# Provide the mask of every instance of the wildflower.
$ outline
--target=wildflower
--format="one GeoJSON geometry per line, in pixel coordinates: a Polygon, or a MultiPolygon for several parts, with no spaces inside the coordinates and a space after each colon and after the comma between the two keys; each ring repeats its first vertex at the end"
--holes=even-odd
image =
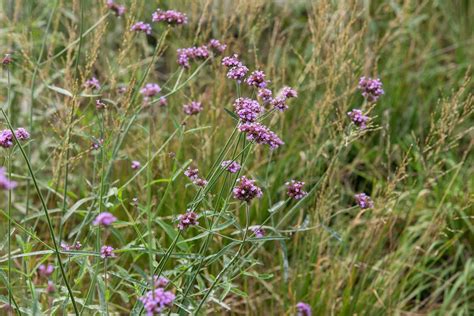
{"type": "Polygon", "coordinates": [[[369,196],[364,193],[358,193],[360,194],[355,194],[354,199],[355,197],[356,202],[359,206],[362,209],[366,209],[375,207],[374,206],[374,204],[372,200],[369,196]]]}
{"type": "Polygon", "coordinates": [[[201,187],[203,187],[208,184],[206,180],[199,177],[199,171],[197,168],[195,169],[189,167],[185,170],[184,174],[195,184],[201,187]]]}
{"type": "Polygon", "coordinates": [[[30,135],[26,129],[22,128],[19,128],[15,130],[15,135],[18,140],[26,140],[30,138],[30,135]]]}
{"type": "Polygon", "coordinates": [[[156,314],[160,314],[165,309],[172,306],[175,299],[175,295],[170,291],[166,291],[162,288],[158,288],[153,290],[149,291],[143,296],[138,299],[143,303],[143,304],[148,316],[151,316],[156,314]]]}
{"type": "Polygon", "coordinates": [[[230,79],[236,80],[239,84],[240,83],[247,73],[249,69],[244,65],[241,62],[240,64],[234,67],[230,68],[228,72],[227,73],[227,77],[230,79]]]}
{"type": "Polygon", "coordinates": [[[5,54],[2,60],[2,64],[5,66],[6,66],[13,62],[13,60],[11,56],[11,54],[5,54]]]}
{"type": "Polygon", "coordinates": [[[207,180],[200,178],[199,178],[195,180],[194,179],[193,183],[198,186],[201,187],[205,187],[207,184],[208,183],[207,180]]]}
{"type": "Polygon", "coordinates": [[[363,97],[369,101],[370,102],[376,102],[379,98],[380,96],[384,94],[384,91],[382,87],[382,83],[379,78],[375,79],[368,77],[362,76],[359,81],[358,87],[362,92],[363,97]]]}
{"type": "Polygon", "coordinates": [[[101,110],[106,108],[106,104],[100,99],[97,99],[96,102],[96,108],[97,110],[101,110]]]}
{"type": "Polygon", "coordinates": [[[353,109],[353,110],[347,113],[347,114],[354,124],[360,128],[361,129],[365,129],[367,126],[367,122],[369,121],[369,117],[363,114],[361,110],[359,109],[353,109]]]}
{"type": "Polygon", "coordinates": [[[247,134],[247,138],[249,141],[253,141],[259,144],[264,144],[269,145],[271,149],[275,149],[284,144],[282,140],[273,132],[271,131],[265,126],[259,123],[244,123],[239,126],[240,131],[247,134]]]}
{"type": "Polygon", "coordinates": [[[297,91],[290,87],[286,86],[282,88],[282,89],[279,93],[279,95],[287,99],[292,98],[296,98],[297,96],[297,91]]]}
{"type": "Polygon", "coordinates": [[[91,148],[93,150],[97,150],[103,145],[104,141],[104,140],[105,139],[101,138],[96,141],[92,143],[91,148]]]}
{"type": "Polygon", "coordinates": [[[155,275],[153,279],[154,279],[154,287],[157,288],[164,288],[169,284],[169,280],[165,277],[161,276],[159,277],[155,275]]]}
{"type": "Polygon", "coordinates": [[[198,47],[182,48],[177,50],[178,59],[177,60],[178,64],[185,68],[189,68],[190,66],[190,61],[196,59],[205,59],[209,57],[209,51],[206,45],[205,45],[198,47]]]}
{"type": "Polygon", "coordinates": [[[119,94],[123,94],[127,92],[127,86],[121,85],[123,86],[119,86],[117,89],[117,91],[119,94]]]}
{"type": "Polygon", "coordinates": [[[163,96],[159,98],[158,101],[158,105],[159,107],[163,107],[167,106],[168,102],[166,98],[167,97],[163,97],[163,96]]]}
{"type": "Polygon", "coordinates": [[[141,167],[141,163],[138,161],[134,160],[133,162],[132,160],[131,167],[134,171],[135,170],[139,169],[141,167]]]}
{"type": "Polygon", "coordinates": [[[241,169],[241,165],[238,162],[230,160],[226,160],[228,161],[224,161],[221,163],[221,167],[222,167],[226,170],[232,173],[236,173],[241,169]]]}
{"type": "Polygon", "coordinates": [[[286,98],[279,96],[275,98],[270,102],[273,107],[278,110],[282,112],[288,109],[288,105],[286,103],[286,98]]]}
{"type": "Polygon", "coordinates": [[[156,95],[161,91],[161,89],[159,85],[155,83],[149,83],[145,85],[145,87],[140,90],[140,93],[146,98],[154,97],[156,95]]]}
{"type": "Polygon", "coordinates": [[[157,9],[152,15],[152,21],[155,22],[162,22],[162,21],[167,23],[170,25],[178,25],[187,24],[188,20],[186,14],[174,10],[170,10],[164,11],[160,9],[157,9]]]}
{"type": "Polygon", "coordinates": [[[198,225],[199,223],[197,220],[198,216],[197,213],[194,212],[189,209],[185,213],[178,216],[178,221],[179,221],[178,225],[177,225],[180,230],[183,230],[190,226],[198,225]]]}
{"type": "Polygon", "coordinates": [[[38,268],[37,270],[40,277],[46,277],[46,278],[50,276],[54,271],[54,266],[50,264],[47,265],[41,264],[38,268]]]}
{"type": "Polygon", "coordinates": [[[265,80],[265,74],[264,72],[259,70],[256,70],[252,72],[246,80],[246,83],[250,86],[254,86],[258,88],[265,88],[267,84],[265,80]]]}
{"type": "Polygon", "coordinates": [[[260,238],[264,237],[266,233],[264,229],[260,226],[252,226],[254,227],[250,227],[251,231],[254,233],[256,238],[260,238]]]}
{"type": "Polygon", "coordinates": [[[106,258],[112,258],[116,257],[115,253],[114,252],[114,248],[110,246],[105,245],[101,247],[100,254],[101,258],[105,259],[106,258]]]}
{"type": "Polygon", "coordinates": [[[13,146],[14,142],[13,143],[14,137],[13,139],[13,134],[10,129],[5,129],[0,132],[0,146],[4,148],[9,148],[13,146]]]}
{"type": "Polygon", "coordinates": [[[120,17],[120,16],[124,15],[124,14],[126,10],[125,6],[114,3],[114,0],[107,0],[107,7],[114,12],[116,16],[120,17]]]}
{"type": "Polygon", "coordinates": [[[263,194],[261,189],[257,186],[255,184],[255,180],[248,179],[247,177],[243,176],[241,178],[237,180],[238,185],[233,189],[233,197],[242,201],[250,202],[254,197],[260,198],[263,194]]]}
{"type": "Polygon", "coordinates": [[[55,286],[53,282],[54,281],[49,280],[47,283],[46,292],[47,294],[51,294],[55,292],[56,288],[55,290],[55,286]]]}
{"type": "Polygon", "coordinates": [[[227,47],[227,45],[223,43],[216,39],[211,39],[209,42],[209,47],[213,49],[219,53],[223,53],[227,47]]]}
{"type": "Polygon", "coordinates": [[[261,88],[260,90],[259,88],[257,95],[261,98],[264,103],[270,103],[272,100],[272,91],[266,88],[261,88]]]}
{"type": "Polygon", "coordinates": [[[191,103],[183,105],[183,110],[185,114],[190,115],[195,115],[202,111],[203,109],[201,102],[193,101],[191,103]]]}
{"type": "Polygon", "coordinates": [[[259,115],[263,110],[263,109],[257,101],[252,99],[242,97],[235,100],[233,105],[236,113],[240,118],[244,122],[253,122],[257,119],[259,115]]]}
{"type": "Polygon", "coordinates": [[[62,241],[60,246],[61,246],[62,249],[66,251],[77,250],[81,249],[82,245],[79,241],[77,241],[73,244],[75,245],[70,245],[62,241]]]}
{"type": "Polygon", "coordinates": [[[311,316],[312,312],[311,311],[311,307],[309,304],[302,302],[298,302],[296,306],[298,312],[298,316],[311,316]]]}
{"type": "Polygon", "coordinates": [[[152,29],[150,24],[140,21],[138,22],[137,22],[133,25],[132,26],[130,30],[132,31],[139,32],[143,32],[150,36],[152,29]]]}
{"type": "Polygon", "coordinates": [[[5,168],[1,167],[0,168],[0,190],[10,190],[16,187],[17,183],[8,179],[6,176],[6,173],[5,168]]]}
{"type": "Polygon", "coordinates": [[[229,68],[232,68],[237,66],[241,64],[240,60],[238,59],[238,55],[236,54],[233,55],[224,57],[221,62],[222,64],[223,65],[229,68]]]}
{"type": "Polygon", "coordinates": [[[100,225],[105,226],[109,226],[117,220],[117,219],[115,216],[108,212],[102,212],[97,216],[93,222],[93,225],[97,226],[100,225]]]}
{"type": "Polygon", "coordinates": [[[308,194],[303,190],[302,189],[305,183],[300,181],[291,180],[291,181],[286,183],[288,196],[297,200],[301,199],[302,198],[308,194]]]}
{"type": "Polygon", "coordinates": [[[96,77],[92,77],[92,78],[88,80],[84,83],[84,87],[90,89],[100,90],[101,86],[99,81],[96,77]]]}

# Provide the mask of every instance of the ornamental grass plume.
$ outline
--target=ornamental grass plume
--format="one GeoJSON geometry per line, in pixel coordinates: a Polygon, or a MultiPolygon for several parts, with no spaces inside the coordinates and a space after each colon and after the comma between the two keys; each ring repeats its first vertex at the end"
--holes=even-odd
{"type": "Polygon", "coordinates": [[[253,199],[262,197],[263,194],[261,188],[255,185],[256,180],[249,179],[245,176],[241,176],[237,181],[237,185],[233,189],[233,194],[234,198],[242,201],[249,202],[253,199]]]}

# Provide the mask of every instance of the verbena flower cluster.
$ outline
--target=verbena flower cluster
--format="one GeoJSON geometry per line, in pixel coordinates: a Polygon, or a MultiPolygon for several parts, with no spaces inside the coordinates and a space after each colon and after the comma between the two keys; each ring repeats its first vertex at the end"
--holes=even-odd
{"type": "Polygon", "coordinates": [[[119,17],[125,14],[126,10],[126,7],[122,5],[119,5],[114,2],[114,0],[107,0],[106,5],[107,3],[107,7],[115,13],[115,15],[119,17]]]}
{"type": "Polygon", "coordinates": [[[184,105],[183,106],[183,110],[185,114],[190,115],[196,115],[202,111],[203,109],[202,103],[201,102],[193,101],[189,103],[184,105]]]}
{"type": "Polygon", "coordinates": [[[6,171],[5,168],[1,167],[0,168],[0,190],[10,190],[15,188],[17,184],[17,183],[8,179],[6,175],[6,171]]]}
{"type": "Polygon", "coordinates": [[[131,164],[131,168],[134,170],[138,170],[141,166],[141,163],[139,161],[133,160],[131,164]]]}
{"type": "Polygon", "coordinates": [[[241,166],[238,162],[230,160],[226,160],[221,163],[221,167],[228,171],[232,173],[237,173],[241,168],[241,166]]]}
{"type": "Polygon", "coordinates": [[[155,83],[147,83],[140,91],[140,93],[146,98],[144,99],[148,99],[155,96],[162,91],[159,85],[155,83]]]}
{"type": "Polygon", "coordinates": [[[302,198],[307,195],[307,192],[306,192],[302,189],[305,183],[300,181],[291,180],[291,181],[286,183],[287,187],[287,192],[288,196],[294,199],[298,200],[302,198]]]}
{"type": "Polygon", "coordinates": [[[54,267],[52,264],[44,265],[46,264],[42,264],[38,267],[37,271],[39,276],[42,277],[48,278],[54,271],[54,267]]]}
{"type": "Polygon", "coordinates": [[[85,81],[84,86],[85,88],[90,89],[99,90],[101,89],[101,85],[99,81],[96,77],[93,77],[85,81]]]}
{"type": "Polygon", "coordinates": [[[368,77],[362,76],[359,81],[358,87],[362,92],[363,97],[367,99],[367,101],[372,102],[376,102],[379,98],[381,96],[385,93],[382,87],[382,82],[378,78],[376,79],[368,77]]]}
{"type": "Polygon", "coordinates": [[[249,202],[253,199],[256,198],[260,198],[263,194],[261,188],[256,185],[255,184],[255,180],[248,179],[246,176],[243,176],[237,180],[237,184],[238,185],[233,188],[233,194],[234,198],[235,198],[242,201],[249,202]]]}
{"type": "Polygon", "coordinates": [[[258,88],[265,88],[267,84],[267,83],[265,80],[265,74],[264,72],[259,70],[256,70],[252,72],[246,80],[246,83],[250,86],[254,86],[258,88]]]}
{"type": "Polygon", "coordinates": [[[369,117],[363,114],[363,112],[359,109],[353,109],[353,110],[347,113],[347,114],[354,124],[360,128],[361,129],[363,129],[367,128],[367,124],[369,120],[369,117]]]}
{"type": "Polygon", "coordinates": [[[0,147],[7,148],[11,148],[14,144],[14,136],[19,140],[28,140],[30,137],[30,135],[26,129],[22,128],[18,128],[18,129],[14,131],[14,135],[9,128],[1,131],[0,134],[0,147]]]}
{"type": "Polygon", "coordinates": [[[264,237],[266,233],[264,229],[260,226],[252,226],[254,227],[250,227],[250,229],[254,234],[256,238],[262,238],[264,237]]]}
{"type": "Polygon", "coordinates": [[[152,29],[151,25],[142,21],[139,21],[132,25],[131,29],[129,30],[136,32],[142,32],[148,35],[150,35],[152,31],[152,29]]]}
{"type": "Polygon", "coordinates": [[[82,244],[78,241],[77,241],[72,245],[67,244],[66,242],[62,241],[60,247],[65,251],[78,250],[82,248],[82,244]]]}
{"type": "Polygon", "coordinates": [[[197,168],[195,169],[188,167],[185,171],[184,173],[192,182],[198,186],[203,187],[206,185],[207,185],[207,181],[199,176],[199,171],[197,168]]]}
{"type": "Polygon", "coordinates": [[[243,122],[254,122],[263,111],[263,109],[258,102],[258,101],[248,98],[241,97],[241,98],[236,99],[233,105],[236,113],[243,122]]]}
{"type": "Polygon", "coordinates": [[[208,58],[212,49],[216,54],[222,53],[226,49],[226,45],[222,43],[216,39],[211,39],[208,44],[196,47],[185,48],[181,48],[177,50],[177,61],[179,65],[185,68],[190,68],[190,61],[195,60],[201,59],[202,60],[208,58]]]}
{"type": "Polygon", "coordinates": [[[151,316],[160,314],[167,308],[172,306],[175,299],[175,294],[170,291],[166,291],[163,287],[159,287],[147,292],[146,292],[144,296],[140,297],[139,299],[143,304],[147,314],[147,316],[151,316]]]}
{"type": "Polygon", "coordinates": [[[239,130],[247,135],[247,139],[250,141],[253,141],[259,144],[264,144],[270,146],[271,149],[275,149],[284,144],[284,142],[273,132],[267,127],[259,123],[244,123],[239,126],[239,130]]]}
{"type": "Polygon", "coordinates": [[[97,226],[100,225],[105,226],[109,226],[117,220],[117,218],[112,214],[108,212],[102,212],[97,216],[93,222],[93,225],[97,226]]]}
{"type": "Polygon", "coordinates": [[[114,252],[115,249],[112,247],[107,245],[103,245],[100,250],[100,254],[101,258],[105,259],[108,258],[112,258],[116,257],[116,254],[114,252]]]}
{"type": "Polygon", "coordinates": [[[165,11],[158,8],[152,15],[152,21],[155,22],[165,22],[169,24],[170,25],[180,25],[185,24],[188,22],[186,14],[183,13],[178,11],[173,10],[169,10],[165,11]]]}
{"type": "Polygon", "coordinates": [[[356,202],[361,209],[366,209],[375,207],[374,206],[374,204],[371,198],[367,194],[363,193],[359,193],[354,196],[356,202]]]}
{"type": "Polygon", "coordinates": [[[296,315],[301,316],[311,316],[312,314],[311,306],[309,304],[302,302],[298,302],[296,306],[298,314],[296,315]]]}
{"type": "Polygon", "coordinates": [[[199,224],[200,223],[196,220],[198,219],[198,214],[193,211],[188,209],[185,213],[178,216],[178,225],[177,225],[180,230],[184,230],[190,226],[194,226],[199,224]]]}

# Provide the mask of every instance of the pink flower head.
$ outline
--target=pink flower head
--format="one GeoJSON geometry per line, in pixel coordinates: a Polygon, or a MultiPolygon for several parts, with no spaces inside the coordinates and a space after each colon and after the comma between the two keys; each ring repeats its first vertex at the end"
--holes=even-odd
{"type": "Polygon", "coordinates": [[[229,68],[232,68],[237,66],[241,64],[237,54],[233,54],[232,56],[227,56],[223,58],[221,64],[229,68]]]}
{"type": "Polygon", "coordinates": [[[134,171],[135,170],[139,169],[141,167],[141,163],[138,161],[134,160],[133,162],[132,160],[131,167],[134,171]]]}
{"type": "Polygon", "coordinates": [[[168,103],[167,99],[165,99],[167,98],[163,96],[159,98],[157,103],[159,107],[166,107],[168,103]]]}
{"type": "Polygon", "coordinates": [[[28,140],[30,138],[30,134],[28,132],[25,128],[19,128],[15,130],[15,135],[18,140],[28,140]]]}
{"type": "Polygon", "coordinates": [[[363,114],[363,112],[359,109],[353,109],[353,110],[347,113],[347,114],[354,124],[360,128],[361,129],[365,129],[369,120],[369,117],[363,114]]]}
{"type": "Polygon", "coordinates": [[[367,99],[370,102],[376,102],[384,93],[382,82],[378,79],[379,78],[375,79],[368,77],[363,77],[365,76],[361,77],[359,82],[358,87],[362,92],[363,97],[367,99]]]}
{"type": "Polygon", "coordinates": [[[53,281],[49,280],[48,280],[46,289],[46,293],[48,294],[52,294],[54,293],[56,289],[54,284],[53,281]]]}
{"type": "Polygon", "coordinates": [[[185,68],[189,68],[190,66],[190,62],[191,60],[200,59],[205,59],[209,57],[209,51],[206,45],[204,45],[199,47],[181,48],[177,50],[178,59],[177,60],[178,64],[185,68]]]}
{"type": "Polygon", "coordinates": [[[264,229],[260,226],[254,226],[249,229],[254,233],[256,238],[262,238],[264,237],[266,233],[264,229]]]}
{"type": "Polygon", "coordinates": [[[241,165],[238,162],[230,160],[226,160],[228,161],[224,161],[221,163],[221,167],[228,171],[232,173],[236,173],[241,169],[241,165]]]}
{"type": "Polygon", "coordinates": [[[147,83],[140,91],[140,92],[144,97],[148,98],[156,96],[159,92],[160,94],[161,89],[159,85],[155,83],[147,83]]]}
{"type": "Polygon", "coordinates": [[[150,291],[146,292],[144,296],[140,297],[139,299],[143,304],[147,314],[147,316],[159,315],[167,308],[172,306],[175,299],[175,295],[170,291],[166,291],[162,288],[157,288],[150,291]]]}
{"type": "Polygon", "coordinates": [[[13,134],[10,129],[5,129],[0,132],[0,146],[4,148],[8,148],[12,147],[14,143],[14,139],[13,134]]]}
{"type": "Polygon", "coordinates": [[[185,114],[190,115],[196,115],[202,111],[203,109],[201,102],[193,101],[191,103],[183,105],[183,110],[185,114]]]}
{"type": "Polygon", "coordinates": [[[212,39],[208,42],[210,43],[207,45],[215,51],[219,53],[223,53],[227,47],[227,45],[220,42],[220,41],[216,39],[212,39]]]}
{"type": "Polygon", "coordinates": [[[272,100],[272,91],[266,88],[263,88],[259,89],[257,94],[261,99],[263,102],[264,103],[270,103],[272,100]]]}
{"type": "Polygon", "coordinates": [[[178,25],[187,24],[188,20],[186,14],[174,10],[170,10],[164,11],[160,9],[157,9],[152,15],[152,21],[155,22],[162,22],[162,21],[167,23],[170,25],[178,25]]]}
{"type": "Polygon", "coordinates": [[[11,190],[15,188],[17,184],[17,183],[8,179],[6,175],[6,171],[5,168],[1,167],[0,168],[0,190],[11,190]]]}
{"type": "Polygon", "coordinates": [[[5,54],[2,60],[2,65],[6,66],[13,62],[13,60],[11,56],[11,54],[5,54]]]}
{"type": "Polygon", "coordinates": [[[258,88],[265,88],[267,84],[265,80],[265,74],[264,72],[259,70],[256,70],[252,72],[246,80],[246,83],[250,86],[254,86],[258,88]]]}
{"type": "Polygon", "coordinates": [[[260,198],[263,194],[261,188],[255,185],[255,180],[248,179],[247,177],[243,176],[241,178],[237,180],[237,186],[233,188],[233,197],[239,200],[249,202],[254,198],[260,198]]]}
{"type": "Polygon", "coordinates": [[[189,167],[184,171],[184,175],[188,177],[189,179],[193,181],[197,179],[199,176],[199,171],[196,167],[196,169],[189,167]]]}
{"type": "Polygon", "coordinates": [[[197,213],[194,212],[189,209],[185,213],[178,216],[178,225],[177,225],[180,230],[184,230],[190,226],[194,226],[199,224],[198,220],[197,222],[198,217],[197,213]]]}
{"type": "Polygon", "coordinates": [[[126,10],[125,6],[116,4],[114,1],[115,0],[107,0],[107,7],[115,13],[115,15],[119,17],[125,14],[126,10]]]}
{"type": "Polygon", "coordinates": [[[312,315],[311,306],[308,304],[303,302],[299,302],[296,306],[298,312],[297,316],[310,316],[312,315]]]}
{"type": "Polygon", "coordinates": [[[114,252],[115,249],[114,248],[110,246],[105,245],[101,247],[100,254],[101,258],[105,259],[106,258],[112,258],[116,257],[115,253],[114,252]]]}
{"type": "Polygon", "coordinates": [[[96,102],[96,109],[98,110],[102,110],[106,108],[106,104],[100,99],[97,99],[96,102]]]}
{"type": "Polygon", "coordinates": [[[153,279],[154,279],[154,287],[157,288],[164,288],[169,284],[169,280],[165,277],[161,276],[159,277],[155,275],[153,279]]]}
{"type": "Polygon", "coordinates": [[[354,196],[356,202],[361,209],[366,209],[375,207],[374,206],[374,204],[372,200],[369,196],[364,193],[359,193],[354,196]]]}
{"type": "Polygon", "coordinates": [[[98,140],[93,142],[91,146],[92,151],[93,150],[97,150],[101,148],[104,142],[104,139],[101,138],[99,139],[98,140]]]}
{"type": "Polygon", "coordinates": [[[288,196],[294,199],[298,200],[302,198],[308,194],[303,190],[302,189],[305,183],[300,181],[291,180],[291,181],[286,183],[288,196]]]}
{"type": "Polygon", "coordinates": [[[77,241],[73,244],[75,245],[70,245],[62,241],[60,247],[65,251],[77,250],[81,249],[82,245],[79,241],[77,241]]]}
{"type": "Polygon", "coordinates": [[[253,141],[259,144],[264,144],[269,145],[271,149],[275,149],[284,144],[282,140],[273,132],[263,125],[259,123],[244,123],[239,126],[239,130],[244,133],[247,134],[247,138],[249,141],[253,141]]]}
{"type": "Polygon", "coordinates": [[[249,69],[244,65],[241,63],[240,62],[237,66],[230,68],[228,72],[227,73],[227,77],[230,79],[236,80],[239,84],[241,82],[247,73],[249,69]]]}
{"type": "Polygon", "coordinates": [[[146,35],[150,35],[152,31],[151,25],[150,24],[149,24],[141,21],[137,22],[133,25],[132,26],[130,30],[133,31],[138,32],[142,32],[148,34],[146,35]]]}
{"type": "Polygon", "coordinates": [[[271,105],[277,110],[281,112],[286,111],[284,110],[288,109],[288,105],[286,103],[286,98],[282,97],[283,96],[278,96],[271,101],[271,105]]]}
{"type": "Polygon", "coordinates": [[[292,98],[296,98],[298,95],[296,90],[290,87],[286,86],[284,87],[283,87],[279,93],[279,95],[287,99],[292,98]]]}
{"type": "Polygon", "coordinates": [[[117,219],[115,216],[108,212],[102,212],[97,216],[93,222],[93,225],[97,226],[100,225],[105,226],[109,226],[117,220],[117,219]]]}
{"type": "Polygon", "coordinates": [[[54,266],[51,264],[46,265],[42,264],[38,267],[38,274],[39,276],[47,278],[48,277],[54,272],[54,266]]]}
{"type": "Polygon", "coordinates": [[[99,81],[96,77],[92,77],[92,78],[86,81],[85,80],[84,87],[88,89],[100,90],[101,86],[99,81]]]}
{"type": "Polygon", "coordinates": [[[244,122],[254,122],[263,111],[263,109],[257,101],[252,99],[242,97],[235,100],[233,105],[236,113],[240,118],[244,122]]]}

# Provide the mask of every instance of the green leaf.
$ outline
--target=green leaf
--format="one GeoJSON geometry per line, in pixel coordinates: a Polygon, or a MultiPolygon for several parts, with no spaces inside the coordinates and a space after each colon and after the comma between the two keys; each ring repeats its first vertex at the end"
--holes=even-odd
{"type": "Polygon", "coordinates": [[[48,85],[48,88],[58,93],[69,97],[73,97],[73,94],[69,91],[65,89],[50,85],[48,85]]]}

